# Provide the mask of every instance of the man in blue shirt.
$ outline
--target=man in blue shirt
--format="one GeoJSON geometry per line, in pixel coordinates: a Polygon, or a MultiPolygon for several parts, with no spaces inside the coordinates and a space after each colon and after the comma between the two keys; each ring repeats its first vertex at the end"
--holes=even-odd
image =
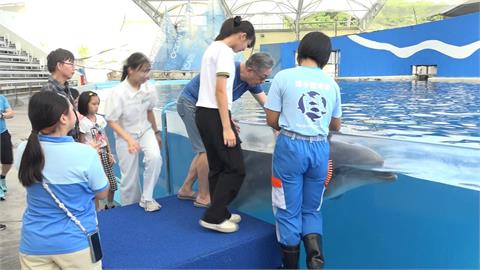
{"type": "MultiPolygon", "coordinates": [[[[177,197],[181,199],[193,200],[196,207],[207,207],[210,202],[210,198],[208,184],[208,163],[204,146],[195,122],[195,113],[200,84],[200,77],[198,74],[185,86],[180,95],[177,102],[177,110],[183,121],[186,127],[187,133],[191,141],[193,149],[197,154],[192,161],[189,171],[182,187],[179,189],[177,197]],[[192,189],[193,184],[197,176],[199,181],[199,189],[198,196],[192,189]]],[[[266,53],[259,52],[254,54],[244,63],[236,62],[235,64],[236,72],[233,87],[233,101],[239,99],[246,91],[250,92],[262,107],[266,101],[266,96],[262,89],[261,85],[268,77],[272,71],[274,61],[270,55],[266,53]]]]}
{"type": "Polygon", "coordinates": [[[272,202],[276,224],[277,239],[280,244],[285,269],[298,269],[299,248],[301,240],[303,240],[307,256],[306,261],[308,269],[323,269],[324,259],[322,248],[322,218],[321,211],[324,189],[329,169],[329,144],[327,137],[330,130],[335,131],[340,130],[341,102],[339,87],[335,81],[321,70],[328,62],[331,51],[331,43],[329,38],[321,32],[311,32],[306,35],[299,44],[297,60],[300,66],[280,71],[273,80],[265,107],[268,125],[275,129],[280,131],[273,154],[272,177],[272,202]]]}
{"type": "Polygon", "coordinates": [[[5,192],[7,192],[6,180],[6,176],[12,165],[13,161],[13,157],[11,137],[7,129],[5,119],[13,118],[14,112],[5,96],[0,95],[0,138],[1,160],[0,188],[0,200],[5,200],[5,192]]]}

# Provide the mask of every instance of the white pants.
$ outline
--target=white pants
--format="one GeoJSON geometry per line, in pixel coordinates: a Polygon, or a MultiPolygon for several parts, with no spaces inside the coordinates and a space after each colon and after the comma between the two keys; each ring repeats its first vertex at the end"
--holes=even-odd
{"type": "Polygon", "coordinates": [[[148,129],[142,136],[132,136],[139,143],[141,150],[144,154],[143,164],[144,162],[143,193],[140,192],[139,167],[139,153],[128,153],[128,145],[126,141],[119,137],[117,137],[116,144],[116,151],[119,161],[119,165],[121,172],[121,181],[120,185],[121,199],[121,205],[127,205],[139,202],[141,194],[144,200],[153,200],[153,192],[161,171],[162,163],[162,159],[160,149],[154,133],[152,129],[148,129]]]}

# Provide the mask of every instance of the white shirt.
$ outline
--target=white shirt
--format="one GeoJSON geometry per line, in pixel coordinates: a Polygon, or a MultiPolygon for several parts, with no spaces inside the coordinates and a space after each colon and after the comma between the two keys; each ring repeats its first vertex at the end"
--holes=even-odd
{"type": "Polygon", "coordinates": [[[113,88],[107,100],[105,107],[105,118],[109,121],[117,121],[127,133],[140,136],[146,131],[151,128],[151,124],[147,118],[147,111],[154,109],[157,100],[155,87],[148,82],[141,85],[140,89],[137,91],[129,83],[128,78],[113,88]]]}
{"type": "Polygon", "coordinates": [[[228,76],[226,88],[229,111],[231,109],[232,101],[232,94],[233,84],[235,77],[235,69],[234,54],[233,50],[221,41],[215,41],[207,48],[202,58],[200,77],[200,83],[198,100],[195,106],[218,109],[218,106],[215,94],[216,94],[216,83],[217,75],[223,75],[228,76]]]}
{"type": "Polygon", "coordinates": [[[80,132],[85,135],[85,139],[87,143],[99,143],[101,148],[107,146],[107,137],[105,132],[105,128],[107,125],[107,123],[103,116],[96,114],[96,122],[91,121],[88,117],[84,117],[80,120],[79,125],[80,132]]]}

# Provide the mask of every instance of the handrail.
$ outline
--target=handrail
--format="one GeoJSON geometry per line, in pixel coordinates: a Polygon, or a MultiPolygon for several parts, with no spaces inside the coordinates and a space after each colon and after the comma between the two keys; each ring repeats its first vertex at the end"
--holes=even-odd
{"type": "Polygon", "coordinates": [[[176,100],[174,101],[168,102],[163,108],[161,113],[162,127],[162,153],[165,158],[165,163],[166,175],[168,186],[168,194],[173,194],[173,181],[170,176],[170,170],[168,144],[168,129],[166,115],[167,110],[172,107],[176,105],[176,100]]]}

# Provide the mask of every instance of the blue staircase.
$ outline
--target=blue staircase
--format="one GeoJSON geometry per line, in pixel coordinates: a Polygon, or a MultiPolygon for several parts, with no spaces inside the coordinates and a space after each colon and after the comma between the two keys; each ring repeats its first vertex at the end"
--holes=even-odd
{"type": "Polygon", "coordinates": [[[185,269],[198,268],[210,269],[227,268],[258,269],[265,268],[274,269],[280,266],[281,261],[273,225],[241,213],[242,217],[239,231],[232,234],[217,233],[200,227],[198,222],[203,213],[204,209],[194,207],[191,201],[178,200],[175,195],[157,200],[162,206],[161,211],[150,213],[146,212],[136,204],[124,207],[119,207],[106,211],[102,211],[98,215],[104,257],[103,262],[103,269],[148,269],[181,268],[185,269]]]}

